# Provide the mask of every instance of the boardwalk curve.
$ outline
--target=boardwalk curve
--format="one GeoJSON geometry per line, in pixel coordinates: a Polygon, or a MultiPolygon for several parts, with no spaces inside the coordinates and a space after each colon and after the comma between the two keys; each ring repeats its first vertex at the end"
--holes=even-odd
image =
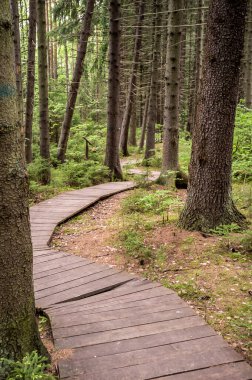
{"type": "Polygon", "coordinates": [[[252,380],[252,369],[239,354],[229,347],[225,341],[174,292],[160,285],[114,269],[106,265],[101,265],[80,257],[50,249],[48,245],[56,226],[89,207],[98,201],[114,194],[134,188],[134,182],[117,182],[94,186],[80,190],[70,191],[32,207],[30,212],[34,259],[34,279],[36,306],[45,310],[50,318],[56,349],[67,349],[70,356],[58,362],[60,379],[77,380],[142,380],[147,379],[198,380],[218,379],[225,380],[252,380]]]}

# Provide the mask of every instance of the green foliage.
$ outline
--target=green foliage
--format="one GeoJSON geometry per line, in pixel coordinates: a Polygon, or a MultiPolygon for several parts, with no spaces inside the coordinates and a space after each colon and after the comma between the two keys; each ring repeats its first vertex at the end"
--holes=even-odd
{"type": "Polygon", "coordinates": [[[210,232],[214,234],[219,236],[223,236],[227,235],[231,233],[237,232],[241,232],[242,231],[241,227],[234,223],[232,223],[228,225],[222,225],[218,226],[214,229],[210,229],[209,233],[210,232]]]}
{"type": "Polygon", "coordinates": [[[233,175],[235,179],[240,180],[252,180],[252,130],[251,126],[252,122],[252,111],[246,108],[242,104],[237,107],[236,117],[236,121],[234,134],[233,157],[233,175]]]}
{"type": "Polygon", "coordinates": [[[31,354],[27,354],[21,361],[15,361],[2,358],[0,360],[0,379],[4,380],[55,380],[56,378],[52,375],[45,372],[50,369],[50,365],[47,364],[47,358],[39,356],[37,352],[33,351],[31,354]]]}
{"type": "Polygon", "coordinates": [[[164,190],[158,190],[154,192],[150,192],[139,190],[135,190],[134,194],[130,197],[126,198],[123,202],[123,211],[126,213],[138,212],[143,213],[147,213],[151,212],[155,214],[159,214],[169,209],[170,206],[175,205],[180,205],[180,200],[174,196],[170,191],[164,190]]]}
{"type": "Polygon", "coordinates": [[[152,252],[151,248],[147,246],[144,242],[143,236],[142,236],[141,232],[133,227],[134,228],[126,229],[128,230],[123,230],[120,234],[120,241],[126,251],[127,254],[132,257],[136,259],[147,259],[151,258],[152,252]]]}

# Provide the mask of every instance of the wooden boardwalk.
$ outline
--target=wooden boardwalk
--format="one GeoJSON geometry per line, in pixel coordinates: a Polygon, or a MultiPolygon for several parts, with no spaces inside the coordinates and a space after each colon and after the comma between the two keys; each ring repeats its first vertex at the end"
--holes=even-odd
{"type": "Polygon", "coordinates": [[[58,362],[60,379],[115,380],[169,379],[174,380],[247,380],[252,379],[252,369],[240,356],[181,299],[172,291],[160,285],[91,261],[80,257],[52,250],[48,246],[55,227],[59,224],[103,198],[134,187],[132,182],[104,184],[84,189],[64,193],[50,200],[45,201],[31,208],[31,226],[34,254],[34,275],[36,306],[46,311],[50,318],[56,349],[67,349],[68,357],[58,362]]]}

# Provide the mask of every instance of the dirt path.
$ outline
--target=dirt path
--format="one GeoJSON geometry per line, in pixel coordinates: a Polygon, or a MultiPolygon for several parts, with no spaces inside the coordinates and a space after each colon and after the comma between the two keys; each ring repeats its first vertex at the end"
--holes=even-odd
{"type": "Polygon", "coordinates": [[[110,265],[115,266],[119,269],[125,269],[127,266],[127,261],[120,251],[120,249],[115,248],[110,244],[118,231],[118,225],[113,223],[113,218],[119,211],[121,207],[120,201],[129,196],[131,192],[130,191],[118,194],[97,204],[91,208],[74,220],[72,220],[60,227],[55,233],[52,245],[57,248],[64,248],[64,251],[73,253],[80,256],[92,259],[93,261],[110,265]]]}

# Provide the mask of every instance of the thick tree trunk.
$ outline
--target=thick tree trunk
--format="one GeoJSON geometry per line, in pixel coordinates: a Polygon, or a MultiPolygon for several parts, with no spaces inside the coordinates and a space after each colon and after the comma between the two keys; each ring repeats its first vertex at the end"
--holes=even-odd
{"type": "Polygon", "coordinates": [[[144,18],[144,7],[145,3],[144,0],[141,0],[139,7],[139,13],[136,31],[135,37],[135,41],[133,58],[133,62],[131,74],[129,84],[128,91],[126,97],[126,103],[125,110],[123,116],[121,131],[121,146],[122,152],[124,156],[129,156],[128,149],[128,137],[130,121],[132,110],[132,106],[136,84],[137,76],[137,71],[140,51],[141,47],[142,31],[142,25],[144,18]]]}
{"type": "Polygon", "coordinates": [[[251,109],[252,107],[252,3],[250,2],[249,2],[247,24],[247,33],[246,40],[245,53],[246,57],[245,76],[245,106],[251,109]]]}
{"type": "Polygon", "coordinates": [[[48,82],[47,59],[47,42],[46,33],[45,0],[37,0],[37,17],[38,39],[38,64],[39,68],[38,72],[39,76],[39,109],[40,113],[39,117],[40,127],[40,153],[41,157],[44,161],[40,179],[42,184],[46,185],[46,184],[50,183],[50,147],[49,124],[48,94],[48,82]]]}
{"type": "Polygon", "coordinates": [[[20,35],[19,22],[20,21],[19,12],[18,0],[11,0],[11,5],[13,21],[14,39],[15,62],[16,76],[17,98],[18,96],[18,116],[21,123],[23,129],[23,113],[24,109],[23,104],[23,95],[22,74],[21,51],[20,35]]]}
{"type": "Polygon", "coordinates": [[[154,29],[155,36],[154,43],[153,57],[151,78],[150,93],[147,120],[146,142],[145,157],[146,160],[152,157],[155,153],[155,126],[157,118],[157,94],[158,88],[159,72],[160,52],[161,36],[161,32],[160,27],[162,18],[161,14],[162,8],[162,4],[157,0],[153,0],[153,12],[156,12],[155,18],[154,29]]]}
{"type": "Polygon", "coordinates": [[[110,13],[110,30],[109,53],[109,69],[108,92],[108,118],[107,135],[106,150],[105,165],[109,167],[111,175],[111,178],[122,179],[122,172],[120,164],[119,151],[120,125],[120,114],[119,110],[120,98],[120,40],[120,2],[117,0],[111,0],[109,9],[110,13]]]}
{"type": "Polygon", "coordinates": [[[94,8],[95,0],[88,0],[85,15],[83,19],[81,31],[76,62],[74,70],[73,77],[70,88],[69,93],[64,120],[62,126],[61,133],[59,141],[57,157],[59,161],[63,163],[65,159],[66,152],[70,129],[73,115],[77,98],[80,81],[83,71],[83,63],[85,58],[87,47],[88,39],[90,34],[92,17],[94,8]]]}
{"type": "Polygon", "coordinates": [[[26,162],[28,163],[32,162],[32,125],[33,121],[34,99],[35,72],[35,61],[36,39],[36,18],[37,14],[36,5],[36,0],[29,0],[29,24],[28,47],[27,72],[27,83],[26,106],[25,129],[25,140],[26,162]]]}
{"type": "MultiPolygon", "coordinates": [[[[163,151],[162,170],[160,179],[167,184],[170,177],[169,172],[176,173],[179,169],[179,159],[178,155],[179,149],[179,85],[180,75],[181,31],[179,27],[182,23],[182,12],[177,10],[182,10],[182,0],[170,0],[170,6],[168,20],[168,29],[167,50],[166,61],[165,84],[165,96],[164,119],[164,128],[163,151]]],[[[174,178],[174,184],[176,176],[172,175],[171,177],[174,178]]]]}
{"type": "Polygon", "coordinates": [[[40,342],[36,323],[32,276],[32,248],[30,234],[28,200],[28,187],[27,174],[24,167],[20,120],[18,118],[16,96],[16,86],[13,68],[14,64],[11,17],[9,5],[9,0],[2,0],[0,11],[0,269],[0,357],[16,359],[20,359],[28,352],[35,350],[40,350],[40,342]]]}
{"type": "Polygon", "coordinates": [[[231,196],[231,171],[234,122],[238,91],[240,66],[244,38],[245,20],[247,1],[234,0],[231,2],[227,0],[211,0],[207,25],[207,34],[203,66],[203,75],[201,93],[197,109],[196,122],[193,137],[193,143],[190,170],[188,196],[185,207],[180,217],[180,226],[193,230],[207,230],[223,224],[236,223],[243,226],[244,218],[234,206],[231,196]]]}

